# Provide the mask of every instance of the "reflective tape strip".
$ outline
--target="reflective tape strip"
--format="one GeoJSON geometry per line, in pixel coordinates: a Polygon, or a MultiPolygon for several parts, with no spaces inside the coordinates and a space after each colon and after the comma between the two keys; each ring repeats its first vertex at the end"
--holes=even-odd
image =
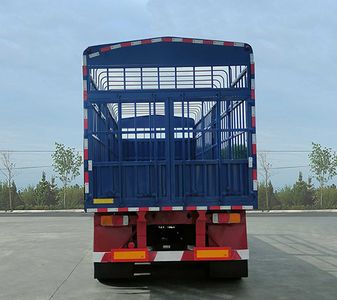
{"type": "Polygon", "coordinates": [[[240,249],[236,250],[238,254],[242,260],[248,260],[249,258],[249,250],[247,249],[240,249]]]}
{"type": "Polygon", "coordinates": [[[83,66],[86,66],[87,64],[87,59],[86,55],[83,55],[83,66]]]}
{"type": "Polygon", "coordinates": [[[108,52],[108,51],[116,49],[123,47],[134,46],[138,45],[155,43],[162,42],[179,42],[186,43],[203,44],[207,45],[226,46],[244,47],[245,43],[239,42],[220,41],[214,40],[192,39],[193,38],[161,37],[163,38],[157,38],[141,40],[129,42],[125,42],[106,46],[100,49],[100,51],[89,54],[89,58],[93,58],[100,55],[100,52],[102,53],[108,52]]]}
{"type": "Polygon", "coordinates": [[[254,56],[252,52],[250,55],[250,63],[253,64],[254,64],[254,56]]]}
{"type": "Polygon", "coordinates": [[[111,45],[110,49],[111,47],[111,50],[121,48],[122,47],[121,44],[114,44],[116,45],[111,45]]]}
{"type": "Polygon", "coordinates": [[[220,206],[220,210],[230,210],[231,208],[231,206],[220,206]]]}
{"type": "Polygon", "coordinates": [[[85,194],[89,194],[89,183],[85,183],[85,194]]]}
{"type": "Polygon", "coordinates": [[[88,55],[90,57],[88,58],[93,58],[98,56],[101,54],[99,52],[95,52],[93,53],[92,53],[88,55]]]}
{"type": "Polygon", "coordinates": [[[149,207],[149,211],[158,211],[161,209],[158,207],[149,207]]]}
{"type": "Polygon", "coordinates": [[[107,208],[107,211],[110,212],[118,212],[118,208],[107,208]]]}
{"type": "Polygon", "coordinates": [[[87,81],[85,78],[83,81],[83,91],[87,91],[87,81]]]}
{"type": "Polygon", "coordinates": [[[253,167],[253,157],[248,157],[248,167],[251,168],[253,167]]]}
{"type": "Polygon", "coordinates": [[[256,134],[252,134],[252,143],[255,144],[256,144],[256,134]]]}
{"type": "Polygon", "coordinates": [[[82,67],[82,71],[83,77],[86,77],[88,75],[87,71],[89,70],[87,68],[84,64],[82,67]]]}
{"type": "Polygon", "coordinates": [[[254,105],[252,106],[251,107],[252,117],[255,117],[255,105],[254,105]]]}
{"type": "Polygon", "coordinates": [[[106,253],[107,252],[93,252],[92,255],[92,261],[95,262],[101,262],[103,258],[103,257],[106,253]]]}
{"type": "Polygon", "coordinates": [[[252,171],[252,178],[253,180],[257,180],[257,171],[258,170],[254,169],[252,171]]]}
{"type": "Polygon", "coordinates": [[[156,39],[151,39],[152,44],[153,43],[162,42],[162,38],[154,38],[156,39]]]}
{"type": "Polygon", "coordinates": [[[184,251],[158,251],[155,256],[154,261],[181,261],[184,253],[184,251]]]}
{"type": "Polygon", "coordinates": [[[224,42],[220,41],[213,41],[213,45],[222,46],[224,45],[224,42]]]}
{"type": "Polygon", "coordinates": [[[257,180],[253,180],[253,191],[257,191],[258,187],[258,185],[257,180]]]}
{"type": "Polygon", "coordinates": [[[255,89],[255,80],[253,77],[251,80],[251,89],[255,89]]]}
{"type": "Polygon", "coordinates": [[[92,160],[88,160],[88,171],[92,171],[92,160]]]}
{"type": "Polygon", "coordinates": [[[131,42],[131,44],[132,46],[141,45],[141,41],[133,41],[135,42],[131,42]]]}
{"type": "Polygon", "coordinates": [[[88,119],[88,110],[86,109],[84,109],[84,119],[88,119]]]}
{"type": "MultiPolygon", "coordinates": [[[[161,207],[163,208],[155,207],[136,207],[108,208],[99,208],[105,210],[108,212],[124,212],[153,211],[183,211],[184,209],[182,206],[178,206],[174,207],[161,207]]],[[[249,209],[253,209],[253,206],[242,206],[239,205],[235,206],[212,206],[206,207],[208,206],[189,207],[185,208],[185,212],[186,211],[197,210],[238,210],[249,209]]],[[[88,208],[87,211],[90,212],[97,212],[97,209],[88,208]]]]}
{"type": "Polygon", "coordinates": [[[84,139],[83,142],[83,147],[84,149],[88,149],[88,139],[84,139]]]}

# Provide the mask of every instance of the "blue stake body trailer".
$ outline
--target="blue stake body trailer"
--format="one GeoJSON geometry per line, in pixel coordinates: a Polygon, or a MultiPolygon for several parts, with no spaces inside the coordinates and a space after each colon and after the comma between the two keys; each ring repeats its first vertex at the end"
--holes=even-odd
{"type": "Polygon", "coordinates": [[[85,209],[94,213],[94,255],[95,277],[100,280],[132,276],[135,263],[191,261],[206,265],[211,275],[221,277],[245,277],[248,273],[247,268],[248,252],[245,209],[257,208],[254,59],[251,47],[247,44],[241,43],[185,38],[164,37],[88,47],[84,52],[83,62],[85,209]]]}

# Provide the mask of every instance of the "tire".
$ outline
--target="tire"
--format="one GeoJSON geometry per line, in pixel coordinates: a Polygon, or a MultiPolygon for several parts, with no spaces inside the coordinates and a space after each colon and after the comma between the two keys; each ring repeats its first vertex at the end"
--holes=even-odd
{"type": "Polygon", "coordinates": [[[134,264],[132,263],[94,263],[94,278],[100,281],[107,281],[117,279],[125,279],[132,278],[133,276],[133,268],[134,264]]]}
{"type": "Polygon", "coordinates": [[[239,260],[235,261],[220,261],[210,262],[209,267],[209,273],[210,277],[215,278],[241,279],[243,277],[248,277],[248,261],[246,260],[239,260]]]}

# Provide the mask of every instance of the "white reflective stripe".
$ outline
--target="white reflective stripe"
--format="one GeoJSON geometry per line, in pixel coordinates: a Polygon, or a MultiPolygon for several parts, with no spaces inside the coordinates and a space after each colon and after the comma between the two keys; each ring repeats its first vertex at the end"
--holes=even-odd
{"type": "Polygon", "coordinates": [[[256,144],[256,134],[252,134],[252,143],[255,144],[256,144]]]}
{"type": "Polygon", "coordinates": [[[230,210],[231,208],[231,206],[220,206],[220,210],[230,210]]]}
{"type": "Polygon", "coordinates": [[[172,209],[174,211],[178,211],[183,210],[183,206],[173,206],[172,209]]]}
{"type": "Polygon", "coordinates": [[[207,206],[198,206],[197,205],[196,210],[207,210],[207,206]]]}
{"type": "Polygon", "coordinates": [[[254,56],[252,52],[250,55],[250,63],[253,64],[254,64],[254,56]]]}
{"type": "Polygon", "coordinates": [[[131,42],[132,47],[133,46],[142,44],[141,43],[141,41],[133,41],[135,42],[131,42]]]}
{"type": "Polygon", "coordinates": [[[154,260],[155,261],[181,261],[184,251],[158,251],[154,260]]]}
{"type": "Polygon", "coordinates": [[[251,168],[253,167],[253,159],[254,158],[250,157],[248,159],[248,167],[251,168]]]}
{"type": "Polygon", "coordinates": [[[218,213],[213,213],[212,216],[212,222],[214,223],[218,223],[219,222],[218,219],[218,213]]]}
{"type": "Polygon", "coordinates": [[[88,149],[88,139],[84,139],[84,146],[83,144],[84,149],[88,149]]]}
{"type": "Polygon", "coordinates": [[[90,54],[89,53],[89,58],[93,58],[98,56],[101,54],[99,52],[95,52],[90,54]]]}
{"type": "Polygon", "coordinates": [[[257,191],[258,183],[257,185],[257,180],[253,180],[253,190],[256,191],[257,191]]]}
{"type": "Polygon", "coordinates": [[[110,45],[111,50],[121,48],[121,44],[116,44],[111,46],[110,45]]]}
{"type": "Polygon", "coordinates": [[[128,208],[128,211],[133,212],[138,212],[139,210],[139,208],[137,207],[132,207],[128,208]]]}
{"type": "Polygon", "coordinates": [[[86,66],[87,64],[87,59],[86,55],[83,55],[83,66],[86,66]]]}
{"type": "Polygon", "coordinates": [[[224,42],[220,41],[213,41],[213,45],[217,45],[221,46],[224,45],[224,42]]]}
{"type": "Polygon", "coordinates": [[[253,209],[253,206],[242,206],[242,209],[253,209]]]}
{"type": "Polygon", "coordinates": [[[85,194],[88,194],[89,192],[89,183],[85,183],[85,194]]]}
{"type": "Polygon", "coordinates": [[[193,38],[192,43],[199,44],[203,44],[203,40],[199,39],[194,39],[193,38]]]}
{"type": "Polygon", "coordinates": [[[107,211],[110,212],[118,212],[118,208],[107,208],[107,211]]]}
{"type": "Polygon", "coordinates": [[[88,160],[88,171],[92,171],[92,160],[88,160]]]}
{"type": "Polygon", "coordinates": [[[255,117],[255,105],[251,107],[252,115],[252,117],[255,117]]]}
{"type": "Polygon", "coordinates": [[[127,215],[123,215],[123,225],[126,225],[124,226],[128,225],[129,221],[129,217],[127,215]]]}
{"type": "Polygon", "coordinates": [[[236,250],[242,260],[248,260],[249,258],[249,249],[240,249],[236,250]]]}
{"type": "Polygon", "coordinates": [[[152,44],[153,43],[160,42],[162,41],[162,38],[154,38],[156,39],[151,39],[152,44]]]}
{"type": "Polygon", "coordinates": [[[85,78],[83,81],[83,90],[86,91],[87,91],[87,81],[85,78]]]}
{"type": "Polygon", "coordinates": [[[172,38],[172,42],[182,42],[182,38],[172,38]]]}
{"type": "Polygon", "coordinates": [[[158,207],[149,207],[149,211],[158,211],[161,209],[158,207]]]}
{"type": "Polygon", "coordinates": [[[84,119],[88,119],[88,110],[86,109],[84,109],[84,119]]]}
{"type": "Polygon", "coordinates": [[[255,79],[252,78],[251,81],[251,89],[255,89],[255,79]]]}
{"type": "Polygon", "coordinates": [[[97,209],[95,208],[89,208],[88,207],[87,212],[97,212],[97,209]]]}
{"type": "Polygon", "coordinates": [[[234,42],[234,46],[240,47],[244,47],[244,43],[238,42],[234,42]]]}
{"type": "Polygon", "coordinates": [[[95,262],[101,262],[103,257],[104,256],[106,252],[93,252],[92,255],[92,261],[95,262]]]}

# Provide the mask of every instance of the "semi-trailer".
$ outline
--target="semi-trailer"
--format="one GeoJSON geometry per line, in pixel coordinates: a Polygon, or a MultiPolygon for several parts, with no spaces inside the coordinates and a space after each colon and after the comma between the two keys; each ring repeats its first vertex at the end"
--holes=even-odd
{"type": "Polygon", "coordinates": [[[249,276],[247,264],[249,256],[246,226],[246,210],[257,208],[256,134],[255,129],[255,71],[252,47],[246,43],[175,37],[161,37],[92,46],[88,47],[83,54],[84,146],[84,168],[85,208],[87,212],[93,212],[94,230],[93,245],[94,277],[100,280],[132,277],[135,264],[173,262],[177,263],[194,262],[207,267],[211,276],[238,278],[249,276]]]}

